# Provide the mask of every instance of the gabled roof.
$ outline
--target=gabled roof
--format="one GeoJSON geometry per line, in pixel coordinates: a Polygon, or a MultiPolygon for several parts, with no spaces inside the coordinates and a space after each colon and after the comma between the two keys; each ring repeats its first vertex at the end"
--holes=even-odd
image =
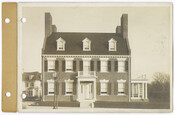
{"type": "Polygon", "coordinates": [[[91,42],[91,40],[87,38],[86,38],[81,42],[87,42],[85,41],[91,42]]]}
{"type": "Polygon", "coordinates": [[[61,38],[59,38],[55,41],[61,41],[65,42],[65,40],[64,39],[60,37],[61,38]]]}
{"type": "Polygon", "coordinates": [[[118,42],[113,38],[112,38],[107,42],[118,42]]]}
{"type": "Polygon", "coordinates": [[[48,54],[52,55],[56,54],[61,55],[129,55],[129,50],[127,44],[127,40],[123,38],[118,34],[114,33],[79,33],[73,32],[75,33],[67,32],[53,32],[46,40],[46,44],[44,50],[43,49],[43,54],[48,54]],[[57,44],[56,40],[60,37],[66,41],[65,47],[65,51],[57,51],[57,44]],[[112,52],[108,50],[108,41],[112,38],[117,41],[117,51],[114,51],[112,52]],[[83,45],[82,41],[86,38],[87,38],[91,40],[91,51],[85,52],[87,51],[83,51],[83,45]]]}
{"type": "Polygon", "coordinates": [[[41,80],[41,73],[37,72],[24,72],[22,76],[23,77],[22,80],[25,81],[30,81],[41,80]],[[30,76],[33,75],[33,78],[31,79],[29,79],[29,75],[30,76]]]}

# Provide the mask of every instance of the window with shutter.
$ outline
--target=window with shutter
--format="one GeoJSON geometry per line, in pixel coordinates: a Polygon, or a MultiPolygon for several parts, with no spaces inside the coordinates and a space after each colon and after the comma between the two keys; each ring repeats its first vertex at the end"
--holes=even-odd
{"type": "Polygon", "coordinates": [[[50,58],[46,59],[48,60],[48,65],[47,63],[48,68],[48,72],[52,72],[55,71],[55,62],[56,58],[50,58]]]}
{"type": "Polygon", "coordinates": [[[117,80],[118,84],[118,95],[125,95],[125,86],[126,80],[124,80],[120,79],[122,80],[117,80]]]}
{"type": "Polygon", "coordinates": [[[109,80],[100,80],[100,95],[108,95],[108,84],[109,80]]]}
{"type": "Polygon", "coordinates": [[[73,72],[73,58],[65,58],[66,63],[64,64],[66,64],[65,67],[65,71],[68,72],[73,72]]]}
{"type": "Polygon", "coordinates": [[[100,62],[101,60],[100,65],[100,71],[103,72],[108,72],[108,58],[100,58],[100,62]]]}
{"type": "Polygon", "coordinates": [[[125,62],[127,58],[117,58],[118,62],[118,72],[125,72],[125,62]]]}
{"type": "Polygon", "coordinates": [[[108,84],[106,83],[101,83],[101,95],[107,95],[108,93],[108,84]]]}
{"type": "Polygon", "coordinates": [[[83,63],[83,71],[90,71],[91,69],[90,65],[90,61],[88,60],[84,60],[83,63]]]}
{"type": "Polygon", "coordinates": [[[54,95],[54,80],[47,80],[48,84],[48,95],[54,95]]]}
{"type": "Polygon", "coordinates": [[[65,94],[68,95],[72,95],[73,93],[73,80],[67,79],[69,80],[65,80],[65,94]]]}

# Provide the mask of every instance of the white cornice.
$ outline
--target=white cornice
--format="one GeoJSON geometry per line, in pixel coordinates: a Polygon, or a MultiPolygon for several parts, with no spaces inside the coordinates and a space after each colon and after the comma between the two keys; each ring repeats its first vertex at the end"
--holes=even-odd
{"type": "Polygon", "coordinates": [[[43,54],[42,56],[46,58],[59,58],[57,57],[62,58],[127,58],[132,56],[129,55],[58,55],[54,54],[56,55],[43,54]]]}

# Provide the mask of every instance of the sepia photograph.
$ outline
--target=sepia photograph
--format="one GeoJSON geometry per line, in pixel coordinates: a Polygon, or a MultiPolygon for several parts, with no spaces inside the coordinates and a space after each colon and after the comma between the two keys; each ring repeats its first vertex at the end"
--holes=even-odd
{"type": "Polygon", "coordinates": [[[170,3],[19,3],[18,8],[18,61],[18,108],[19,112],[104,112],[123,113],[142,112],[172,112],[172,86],[173,82],[172,73],[172,4],[170,3]]]}

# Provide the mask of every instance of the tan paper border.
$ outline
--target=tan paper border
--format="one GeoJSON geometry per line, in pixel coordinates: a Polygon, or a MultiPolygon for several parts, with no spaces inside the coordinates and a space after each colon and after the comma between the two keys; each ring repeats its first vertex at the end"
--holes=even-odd
{"type": "Polygon", "coordinates": [[[5,112],[17,112],[17,3],[2,3],[2,111],[5,112]],[[5,23],[5,18],[9,18],[10,20],[10,22],[9,23],[5,23]],[[11,96],[10,97],[6,97],[6,92],[10,92],[11,94],[11,96]]]}

